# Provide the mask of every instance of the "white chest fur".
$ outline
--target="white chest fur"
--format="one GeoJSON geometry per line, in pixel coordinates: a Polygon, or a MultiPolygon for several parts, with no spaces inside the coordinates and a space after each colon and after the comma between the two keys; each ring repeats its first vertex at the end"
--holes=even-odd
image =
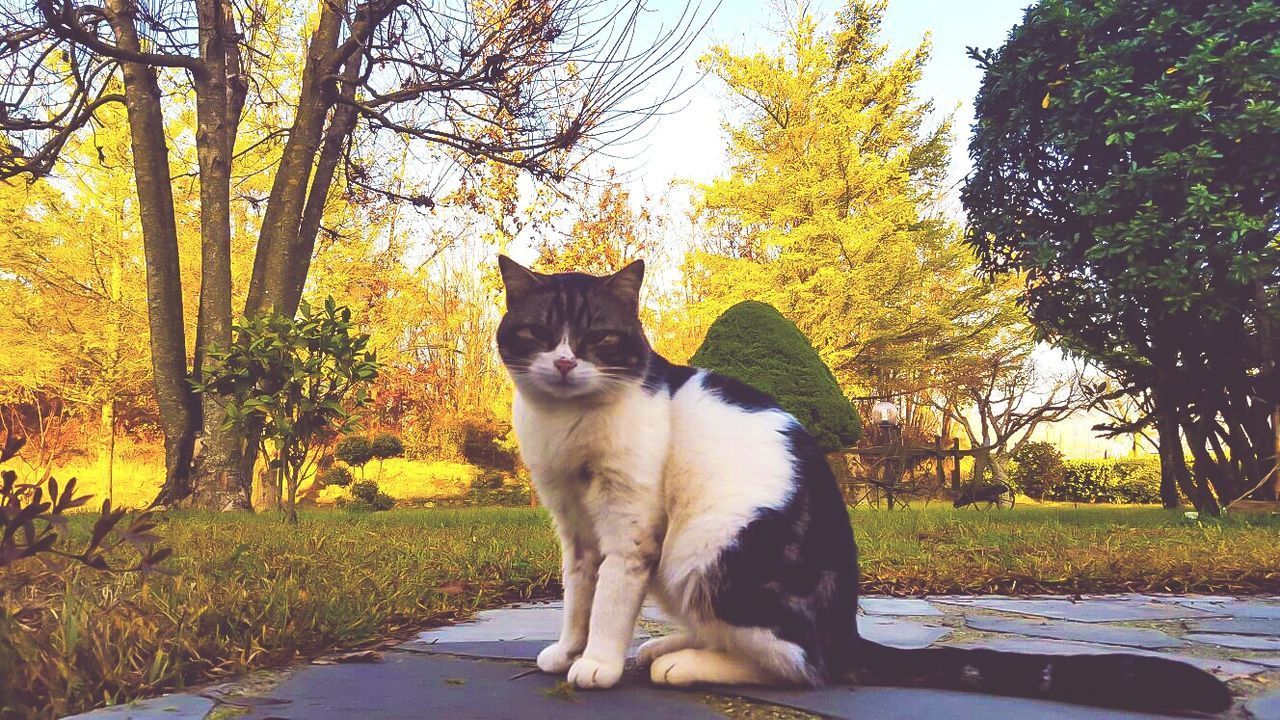
{"type": "Polygon", "coordinates": [[[523,458],[530,469],[540,498],[549,508],[562,530],[594,545],[602,541],[601,532],[621,520],[660,522],[662,473],[671,439],[670,402],[665,393],[650,393],[637,386],[601,403],[544,403],[516,394],[512,418],[523,458]]]}

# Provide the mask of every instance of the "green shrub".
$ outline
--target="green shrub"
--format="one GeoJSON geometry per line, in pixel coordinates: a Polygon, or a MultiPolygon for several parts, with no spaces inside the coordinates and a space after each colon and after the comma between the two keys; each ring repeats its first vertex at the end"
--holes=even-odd
{"type": "Polygon", "coordinates": [[[518,453],[514,444],[504,443],[505,438],[512,432],[510,424],[499,420],[491,416],[486,415],[462,420],[457,428],[458,436],[458,449],[463,459],[468,463],[484,469],[512,473],[516,468],[518,453]]]}
{"type": "Polygon", "coordinates": [[[834,376],[803,333],[772,306],[757,301],[744,301],[729,308],[709,327],[705,341],[689,361],[692,365],[738,379],[774,397],[783,408],[803,424],[825,450],[834,451],[857,442],[861,435],[861,424],[856,410],[841,390],[834,376]]]}
{"type": "Polygon", "coordinates": [[[1012,453],[1009,474],[1009,478],[1018,489],[1028,496],[1038,500],[1042,499],[1048,489],[1061,483],[1064,474],[1063,455],[1055,446],[1048,442],[1028,442],[1012,453]]]}
{"type": "Polygon", "coordinates": [[[377,483],[372,480],[362,480],[352,483],[351,490],[353,500],[344,506],[348,509],[363,511],[381,511],[388,510],[394,507],[396,501],[391,496],[381,491],[377,483]]]}
{"type": "Polygon", "coordinates": [[[486,471],[474,479],[466,498],[466,504],[473,506],[527,506],[530,501],[530,489],[529,484],[500,472],[486,471]]]}
{"type": "Polygon", "coordinates": [[[1160,467],[1158,458],[1133,458],[1129,459],[1084,460],[1069,460],[1064,463],[1064,474],[1059,484],[1046,489],[1044,499],[1073,502],[1136,504],[1160,503],[1160,467]]]}
{"type": "Polygon", "coordinates": [[[320,485],[325,486],[334,486],[345,487],[351,485],[354,478],[350,470],[346,467],[335,465],[320,472],[317,479],[320,485]]]}
{"type": "Polygon", "coordinates": [[[405,453],[405,447],[401,439],[397,436],[393,434],[384,432],[376,435],[371,444],[371,449],[372,457],[382,460],[403,456],[405,453]]]}
{"type": "Polygon", "coordinates": [[[372,443],[367,438],[360,436],[348,436],[339,441],[335,449],[335,456],[350,466],[361,468],[363,474],[363,466],[375,457],[372,443]]]}

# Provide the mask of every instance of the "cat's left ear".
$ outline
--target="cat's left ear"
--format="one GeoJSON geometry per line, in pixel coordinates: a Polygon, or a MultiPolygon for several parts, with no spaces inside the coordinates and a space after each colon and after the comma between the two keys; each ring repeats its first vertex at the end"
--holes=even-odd
{"type": "Polygon", "coordinates": [[[644,277],[645,265],[643,260],[635,260],[611,276],[606,281],[606,287],[617,297],[627,302],[638,310],[639,304],[639,295],[644,277]]]}

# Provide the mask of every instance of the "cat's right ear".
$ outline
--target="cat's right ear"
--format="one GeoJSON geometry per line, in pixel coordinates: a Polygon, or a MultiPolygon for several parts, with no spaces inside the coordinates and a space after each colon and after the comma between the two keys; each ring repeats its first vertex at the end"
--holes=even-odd
{"type": "Polygon", "coordinates": [[[513,301],[529,293],[542,283],[545,279],[544,275],[531,271],[508,257],[500,254],[498,258],[500,272],[506,291],[508,308],[513,301]]]}

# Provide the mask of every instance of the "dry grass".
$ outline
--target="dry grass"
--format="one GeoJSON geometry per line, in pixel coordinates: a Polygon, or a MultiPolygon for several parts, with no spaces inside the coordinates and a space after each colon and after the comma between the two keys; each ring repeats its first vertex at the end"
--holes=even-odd
{"type": "Polygon", "coordinates": [[[76,567],[51,571],[30,562],[0,575],[0,717],[54,717],[259,667],[276,666],[335,647],[358,644],[415,626],[444,623],[477,609],[548,592],[554,585],[559,555],[546,517],[530,512],[439,510],[384,513],[310,512],[295,529],[284,525],[276,514],[248,515],[171,514],[160,531],[175,553],[172,576],[107,575],[76,567]]]}
{"type": "MultiPolygon", "coordinates": [[[[161,531],[174,551],[173,576],[112,576],[74,567],[51,571],[33,562],[0,575],[0,717],[52,717],[112,702],[119,702],[258,667],[277,666],[339,646],[359,645],[412,627],[442,623],[503,601],[555,592],[558,555],[551,526],[543,512],[526,509],[476,509],[468,510],[398,510],[386,513],[306,512],[297,528],[286,527],[274,513],[254,515],[169,514],[161,531]]],[[[1280,519],[1252,515],[1207,523],[1189,523],[1180,514],[1142,507],[1025,507],[1003,512],[959,511],[935,506],[916,511],[854,510],[866,592],[918,593],[1171,591],[1280,593],[1280,554],[1275,552],[1280,519]]]]}

